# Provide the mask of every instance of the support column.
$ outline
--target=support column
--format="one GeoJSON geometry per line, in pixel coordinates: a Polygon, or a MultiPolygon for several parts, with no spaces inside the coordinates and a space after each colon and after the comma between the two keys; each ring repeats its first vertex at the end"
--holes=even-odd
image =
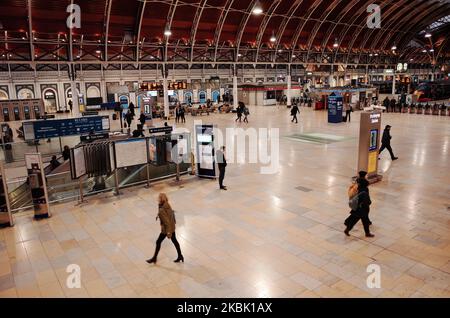
{"type": "Polygon", "coordinates": [[[292,98],[292,89],[291,76],[291,72],[290,65],[288,65],[287,83],[287,106],[291,106],[292,104],[291,100],[292,98]]]}
{"type": "Polygon", "coordinates": [[[395,96],[396,88],[396,77],[395,72],[394,70],[393,76],[392,91],[392,95],[395,96]]]}
{"type": "Polygon", "coordinates": [[[166,67],[164,64],[163,75],[163,90],[164,98],[163,96],[164,106],[164,115],[167,119],[169,117],[169,113],[170,111],[169,107],[168,90],[168,80],[167,82],[168,70],[167,72],[166,67]]]}
{"type": "Polygon", "coordinates": [[[73,105],[72,117],[80,117],[79,99],[78,92],[76,85],[76,83],[73,79],[71,82],[72,101],[73,105]]]}
{"type": "Polygon", "coordinates": [[[236,72],[233,77],[233,105],[234,109],[237,109],[238,105],[238,92],[237,79],[236,72]]]}

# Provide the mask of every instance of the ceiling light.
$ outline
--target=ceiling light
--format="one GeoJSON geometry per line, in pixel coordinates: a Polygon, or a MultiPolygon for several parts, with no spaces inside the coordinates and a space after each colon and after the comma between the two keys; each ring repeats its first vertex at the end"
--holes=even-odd
{"type": "Polygon", "coordinates": [[[169,30],[165,30],[164,33],[165,36],[171,36],[172,34],[173,33],[169,30]]]}
{"type": "Polygon", "coordinates": [[[238,57],[242,57],[242,54],[240,53],[237,54],[238,57]]]}
{"type": "Polygon", "coordinates": [[[378,53],[375,53],[374,56],[378,56],[378,53]]]}
{"type": "Polygon", "coordinates": [[[411,62],[413,62],[415,60],[411,58],[410,61],[411,62]]]}
{"type": "Polygon", "coordinates": [[[431,49],[428,51],[433,52],[434,52],[434,49],[431,49]]]}
{"type": "Polygon", "coordinates": [[[27,38],[23,37],[22,36],[22,40],[25,40],[27,38]]]}
{"type": "Polygon", "coordinates": [[[370,57],[374,56],[372,55],[374,54],[369,54],[370,57]]]}
{"type": "Polygon", "coordinates": [[[279,49],[278,52],[281,53],[284,51],[281,49],[279,49]]]}
{"type": "Polygon", "coordinates": [[[263,12],[263,10],[259,3],[257,2],[255,5],[254,9],[252,11],[253,14],[258,15],[262,14],[263,12]]]}
{"type": "Polygon", "coordinates": [[[98,54],[100,54],[102,52],[99,50],[94,51],[98,54]]]}
{"type": "Polygon", "coordinates": [[[273,34],[270,39],[271,42],[276,42],[276,38],[273,34]]]}
{"type": "Polygon", "coordinates": [[[296,58],[296,55],[292,55],[292,58],[296,58]]]}
{"type": "Polygon", "coordinates": [[[391,49],[392,51],[393,49],[393,51],[397,49],[396,45],[393,45],[391,49]]]}
{"type": "Polygon", "coordinates": [[[421,51],[423,52],[421,53],[427,53],[427,50],[425,49],[421,51]]]}
{"type": "Polygon", "coordinates": [[[336,38],[334,43],[333,46],[335,48],[337,48],[339,45],[337,38],[336,38]]]}
{"type": "Polygon", "coordinates": [[[425,34],[425,38],[429,38],[433,35],[432,34],[428,32],[425,34]]]}

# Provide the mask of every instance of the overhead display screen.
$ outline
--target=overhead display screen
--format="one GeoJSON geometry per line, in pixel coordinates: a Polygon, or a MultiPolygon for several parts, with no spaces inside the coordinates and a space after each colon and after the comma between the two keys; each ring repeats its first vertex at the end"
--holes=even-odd
{"type": "Polygon", "coordinates": [[[24,122],[24,134],[25,140],[43,139],[64,136],[68,136],[86,134],[91,132],[96,132],[109,131],[110,127],[109,118],[108,116],[86,116],[88,117],[52,120],[41,120],[28,122],[24,122]]]}

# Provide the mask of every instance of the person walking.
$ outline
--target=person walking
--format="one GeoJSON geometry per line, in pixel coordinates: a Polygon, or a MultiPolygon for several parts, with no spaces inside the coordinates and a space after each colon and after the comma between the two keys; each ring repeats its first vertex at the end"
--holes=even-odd
{"type": "Polygon", "coordinates": [[[381,147],[379,151],[379,155],[381,155],[381,153],[384,149],[388,149],[389,152],[392,160],[397,160],[398,158],[397,156],[396,158],[391,147],[390,142],[392,138],[390,134],[391,125],[386,125],[386,126],[383,133],[382,139],[382,143],[381,147]]]}
{"type": "Polygon", "coordinates": [[[135,104],[134,106],[133,102],[130,102],[129,108],[131,113],[134,118],[135,115],[135,104]]]}
{"type": "Polygon", "coordinates": [[[73,104],[72,100],[69,100],[68,104],[69,106],[70,112],[72,113],[73,108],[73,104]]]}
{"type": "Polygon", "coordinates": [[[159,218],[161,226],[161,232],[156,242],[156,246],[154,254],[152,258],[145,261],[150,264],[157,262],[157,257],[161,247],[162,242],[166,237],[170,239],[174,245],[177,251],[178,256],[176,260],[174,260],[175,263],[184,262],[184,257],[182,254],[179,242],[177,241],[175,232],[176,226],[176,221],[174,212],[170,205],[166,193],[160,193],[158,199],[158,214],[156,220],[159,218]]]}
{"type": "Polygon", "coordinates": [[[133,116],[130,110],[129,109],[125,116],[125,119],[127,123],[129,129],[131,129],[131,125],[133,118],[133,116]]]}
{"type": "Polygon", "coordinates": [[[219,171],[219,185],[221,190],[227,190],[227,187],[223,185],[223,181],[225,176],[225,171],[227,164],[225,154],[225,146],[222,146],[217,152],[217,159],[219,171]]]}
{"type": "Polygon", "coordinates": [[[63,149],[62,156],[63,154],[63,160],[65,161],[70,159],[70,150],[69,146],[65,145],[63,149]]]}
{"type": "Polygon", "coordinates": [[[248,123],[248,115],[250,114],[249,111],[248,107],[244,105],[243,108],[244,119],[243,121],[247,123],[248,123]]]}
{"type": "Polygon", "coordinates": [[[139,122],[140,122],[142,126],[144,126],[146,119],[146,117],[144,113],[141,113],[139,118],[139,122]]]}
{"type": "Polygon", "coordinates": [[[350,105],[352,104],[347,103],[346,106],[346,122],[348,119],[348,122],[351,122],[351,113],[353,110],[352,106],[350,105]]]}
{"type": "Polygon", "coordinates": [[[236,111],[237,111],[237,117],[235,121],[236,123],[239,119],[239,122],[241,122],[242,116],[242,112],[243,112],[242,108],[241,104],[242,105],[240,101],[239,104],[236,111]]]}
{"type": "Polygon", "coordinates": [[[386,96],[386,97],[383,102],[383,106],[386,108],[386,112],[389,112],[389,108],[390,102],[389,97],[386,96]]]}
{"type": "Polygon", "coordinates": [[[293,117],[291,121],[292,122],[294,122],[294,119],[296,123],[298,123],[297,114],[298,113],[300,113],[299,109],[297,105],[298,104],[294,104],[292,108],[291,109],[291,116],[293,116],[293,117]]]}
{"type": "Polygon", "coordinates": [[[346,228],[344,232],[347,236],[350,236],[350,232],[353,228],[356,223],[360,220],[362,221],[366,237],[375,237],[370,231],[370,225],[371,223],[368,216],[370,209],[371,201],[368,189],[369,182],[364,178],[357,178],[357,192],[350,198],[350,202],[355,202],[355,206],[351,209],[350,215],[345,221],[346,228]]]}
{"type": "Polygon", "coordinates": [[[180,116],[182,123],[186,123],[185,114],[185,108],[184,106],[180,106],[180,116]]]}
{"type": "Polygon", "coordinates": [[[178,103],[175,109],[175,122],[178,123],[180,119],[180,106],[178,103]]]}

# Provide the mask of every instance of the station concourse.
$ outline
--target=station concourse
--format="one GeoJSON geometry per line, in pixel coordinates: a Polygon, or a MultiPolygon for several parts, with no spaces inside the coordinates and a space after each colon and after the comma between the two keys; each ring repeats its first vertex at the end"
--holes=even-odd
{"type": "Polygon", "coordinates": [[[450,298],[450,41],[450,3],[439,1],[403,1],[373,5],[371,1],[209,0],[161,1],[110,1],[5,0],[0,3],[0,298],[450,298]],[[360,200],[351,213],[350,185],[362,190],[366,181],[370,192],[370,211],[367,216],[360,200]],[[359,221],[347,237],[344,222],[350,214],[371,219],[370,234],[359,221]],[[164,239],[156,263],[151,261],[159,233],[164,239]],[[378,152],[388,142],[398,160],[393,160],[387,151],[378,152]],[[184,258],[171,242],[175,232],[184,258]],[[225,189],[219,187],[219,173],[223,173],[225,189]],[[368,277],[379,269],[379,277],[369,281],[368,277]],[[68,279],[74,269],[79,275],[74,280],[68,279]],[[296,106],[297,124],[291,115],[296,106]]]}

